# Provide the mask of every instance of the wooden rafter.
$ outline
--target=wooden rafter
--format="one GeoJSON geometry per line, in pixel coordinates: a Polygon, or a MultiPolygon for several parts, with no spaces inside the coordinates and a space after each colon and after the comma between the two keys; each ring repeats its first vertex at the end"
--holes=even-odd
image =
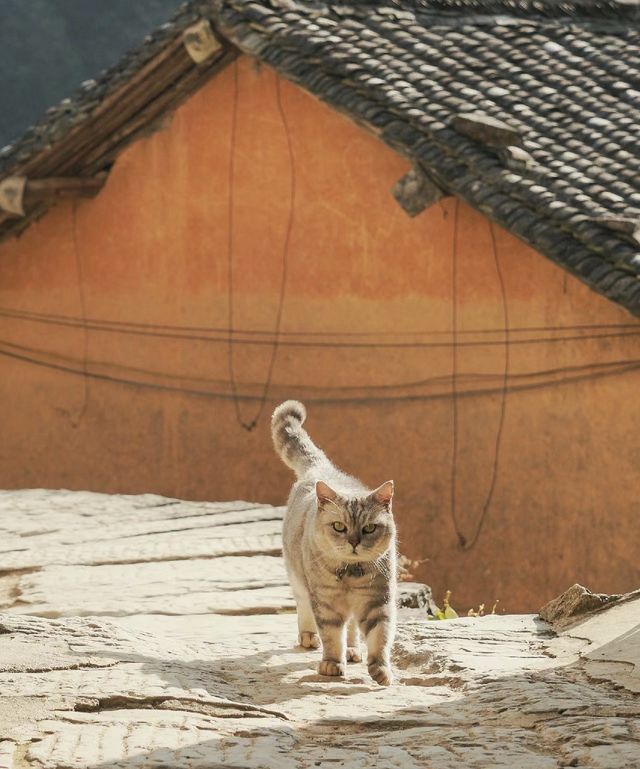
{"type": "Polygon", "coordinates": [[[96,195],[104,184],[107,174],[102,174],[97,178],[74,177],[51,177],[43,179],[29,179],[23,176],[12,176],[0,181],[0,209],[4,211],[6,215],[22,217],[37,204],[44,202],[50,204],[61,198],[78,197],[91,197],[96,195]]]}
{"type": "Polygon", "coordinates": [[[28,179],[24,192],[24,215],[0,210],[0,240],[23,230],[33,218],[40,216],[59,198],[79,194],[95,194],[103,184],[106,173],[119,152],[128,144],[157,124],[158,119],[175,108],[215,73],[224,67],[238,55],[237,49],[224,41],[216,50],[212,46],[208,57],[198,64],[186,49],[182,32],[167,42],[162,49],[122,84],[107,95],[87,117],[62,135],[59,139],[18,166],[11,169],[11,177],[28,179]]]}

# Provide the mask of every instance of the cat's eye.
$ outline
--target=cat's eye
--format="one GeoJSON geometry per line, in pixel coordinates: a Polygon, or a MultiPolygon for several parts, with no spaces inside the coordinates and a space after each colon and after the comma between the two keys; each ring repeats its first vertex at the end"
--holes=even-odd
{"type": "Polygon", "coordinates": [[[332,524],[334,530],[341,533],[345,532],[347,528],[345,524],[337,521],[332,524]]]}
{"type": "Polygon", "coordinates": [[[376,524],[367,524],[362,528],[362,532],[365,534],[370,534],[374,532],[377,527],[376,524]]]}

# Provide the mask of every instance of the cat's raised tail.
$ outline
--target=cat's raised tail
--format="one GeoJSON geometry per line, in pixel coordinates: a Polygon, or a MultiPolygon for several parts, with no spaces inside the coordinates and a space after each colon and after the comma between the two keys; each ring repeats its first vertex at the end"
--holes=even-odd
{"type": "Polygon", "coordinates": [[[325,455],[313,442],[303,426],[306,416],[306,410],[303,404],[294,400],[288,400],[279,405],[272,414],[272,437],[276,451],[286,465],[293,469],[298,478],[302,477],[311,467],[326,459],[325,455]]]}

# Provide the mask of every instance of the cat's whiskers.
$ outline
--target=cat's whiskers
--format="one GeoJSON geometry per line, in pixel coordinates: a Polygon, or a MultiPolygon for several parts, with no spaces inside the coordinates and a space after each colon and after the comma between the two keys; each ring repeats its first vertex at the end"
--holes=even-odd
{"type": "Polygon", "coordinates": [[[386,553],[383,553],[382,555],[372,561],[374,567],[381,575],[387,579],[391,577],[391,572],[388,564],[385,559],[386,553]]]}

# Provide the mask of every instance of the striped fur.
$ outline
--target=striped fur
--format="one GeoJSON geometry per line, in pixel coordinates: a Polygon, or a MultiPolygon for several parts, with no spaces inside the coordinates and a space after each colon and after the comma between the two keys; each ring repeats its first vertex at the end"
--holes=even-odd
{"type": "Polygon", "coordinates": [[[366,641],[368,669],[373,679],[384,686],[392,683],[390,652],[395,632],[396,600],[396,537],[392,511],[393,482],[389,481],[372,491],[357,480],[336,468],[311,439],[303,426],[307,415],[304,406],[296,401],[286,401],[275,409],[272,419],[272,436],[276,451],[297,477],[290,494],[283,529],[283,554],[297,606],[300,646],[317,649],[322,644],[323,656],[318,672],[327,675],[344,675],[346,661],[360,661],[360,639],[366,641]]]}

